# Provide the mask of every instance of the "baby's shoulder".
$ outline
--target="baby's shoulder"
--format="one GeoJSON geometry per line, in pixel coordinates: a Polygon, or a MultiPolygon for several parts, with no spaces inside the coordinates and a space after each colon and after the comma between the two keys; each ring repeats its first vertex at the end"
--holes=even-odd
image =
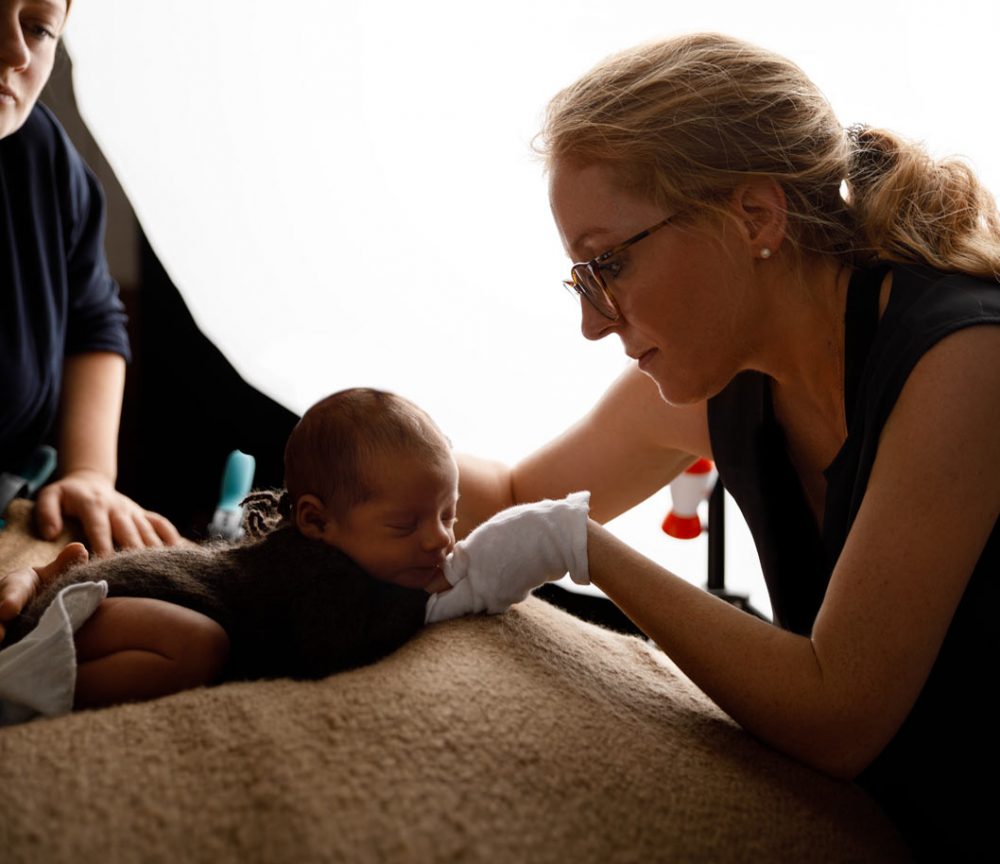
{"type": "Polygon", "coordinates": [[[287,579],[303,579],[340,575],[368,577],[350,558],[337,548],[317,540],[306,538],[293,526],[284,526],[266,534],[263,538],[234,548],[232,554],[242,567],[267,573],[272,577],[287,579]]]}

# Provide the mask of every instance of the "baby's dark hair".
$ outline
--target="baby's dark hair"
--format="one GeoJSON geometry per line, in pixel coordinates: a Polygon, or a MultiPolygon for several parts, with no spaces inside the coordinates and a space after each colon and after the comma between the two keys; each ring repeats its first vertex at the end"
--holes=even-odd
{"type": "Polygon", "coordinates": [[[377,493],[373,469],[380,457],[405,454],[432,461],[450,457],[450,443],[427,413],[410,401],[395,394],[371,388],[351,388],[333,394],[312,405],[294,428],[287,442],[284,456],[285,483],[292,512],[300,496],[314,494],[338,516],[377,493]]]}

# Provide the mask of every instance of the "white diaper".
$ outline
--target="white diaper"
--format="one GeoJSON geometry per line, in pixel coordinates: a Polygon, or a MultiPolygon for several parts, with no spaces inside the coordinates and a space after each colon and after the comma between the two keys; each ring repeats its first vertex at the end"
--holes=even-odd
{"type": "Polygon", "coordinates": [[[43,614],[37,626],[19,642],[0,651],[0,726],[23,722],[38,716],[58,716],[72,711],[76,674],[76,658],[73,634],[93,613],[107,595],[107,582],[101,581],[69,585],[61,591],[43,614]]]}

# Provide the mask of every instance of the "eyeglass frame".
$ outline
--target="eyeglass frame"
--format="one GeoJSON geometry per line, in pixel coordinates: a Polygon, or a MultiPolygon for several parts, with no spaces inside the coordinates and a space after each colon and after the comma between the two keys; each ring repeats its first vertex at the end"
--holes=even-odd
{"type": "Polygon", "coordinates": [[[565,288],[575,295],[587,300],[599,314],[611,321],[621,320],[621,311],[616,299],[601,274],[601,265],[633,245],[671,223],[679,215],[675,213],[588,261],[574,263],[571,268],[571,279],[562,281],[565,288]],[[582,278],[576,275],[581,270],[590,274],[602,291],[603,298],[614,313],[613,317],[604,311],[589,291],[582,278]]]}

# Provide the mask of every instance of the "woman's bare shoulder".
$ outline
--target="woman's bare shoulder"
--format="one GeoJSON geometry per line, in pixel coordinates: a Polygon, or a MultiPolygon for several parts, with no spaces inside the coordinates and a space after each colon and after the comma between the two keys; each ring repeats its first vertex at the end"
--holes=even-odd
{"type": "Polygon", "coordinates": [[[851,711],[865,720],[853,737],[859,751],[854,767],[863,767],[900,726],[924,684],[987,541],[996,528],[1000,504],[1000,346],[1000,326],[974,327],[952,333],[929,350],[914,367],[883,429],[867,489],[835,569],[812,635],[830,676],[843,675],[843,692],[850,695],[851,711]]]}

